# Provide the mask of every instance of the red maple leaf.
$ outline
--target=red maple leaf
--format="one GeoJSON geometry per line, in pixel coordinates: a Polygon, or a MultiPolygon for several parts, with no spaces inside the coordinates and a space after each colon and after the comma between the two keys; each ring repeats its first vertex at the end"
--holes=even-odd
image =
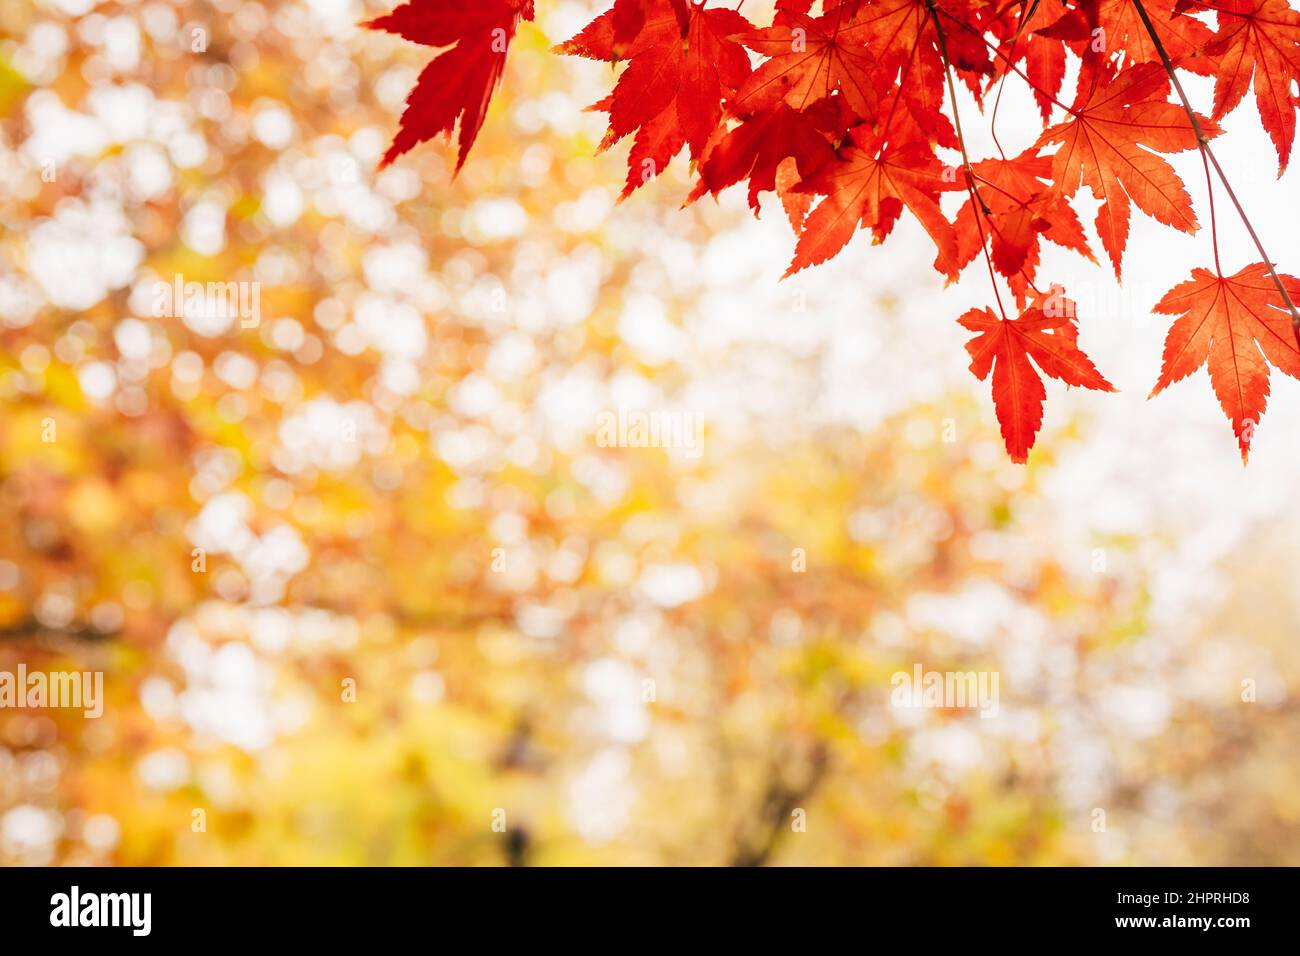
{"type": "Polygon", "coordinates": [[[699,170],[699,181],[689,199],[693,201],[707,192],[715,194],[745,178],[749,178],[749,205],[757,213],[759,192],[776,189],[777,170],[788,157],[794,160],[800,179],[806,179],[836,158],[829,139],[839,116],[829,100],[822,100],[821,109],[799,112],[781,102],[731,129],[710,150],[699,170]]]}
{"type": "Polygon", "coordinates": [[[799,13],[789,13],[780,24],[739,37],[747,47],[769,57],[748,79],[736,94],[732,106],[733,112],[743,115],[769,108],[783,101],[797,109],[803,109],[838,90],[859,117],[869,119],[875,116],[877,108],[875,80],[870,68],[874,60],[864,42],[870,35],[871,24],[860,24],[845,16],[842,7],[815,19],[799,13]]]}
{"type": "Polygon", "coordinates": [[[1293,91],[1300,78],[1300,16],[1283,0],[1219,0],[1211,5],[1218,11],[1218,31],[1206,48],[1206,53],[1222,57],[1216,80],[1213,116],[1217,121],[1240,103],[1253,78],[1256,102],[1261,120],[1276,148],[1279,159],[1279,176],[1286,168],[1295,134],[1297,100],[1293,91]]]}
{"type": "MultiPolygon", "coordinates": [[[[1170,165],[1152,150],[1169,153],[1196,148],[1196,135],[1182,107],[1168,101],[1169,79],[1159,64],[1139,64],[1114,75],[1106,65],[1082,70],[1070,120],[1045,130],[1036,145],[1061,144],[1052,161],[1052,176],[1065,198],[1074,195],[1082,180],[1102,203],[1094,224],[1119,278],[1130,223],[1130,201],[1158,221],[1190,234],[1200,228],[1183,183],[1170,165]]],[[[1197,117],[1207,136],[1216,135],[1220,129],[1206,118],[1197,117]]]]}
{"type": "MultiPolygon", "coordinates": [[[[941,145],[954,148],[958,145],[954,128],[942,111],[944,96],[944,64],[933,14],[927,0],[876,0],[861,5],[856,14],[862,27],[868,30],[868,45],[877,63],[877,86],[881,91],[892,88],[897,79],[899,92],[917,125],[941,145]]],[[[982,36],[982,10],[975,4],[968,5],[962,0],[930,0],[944,24],[944,47],[954,69],[976,97],[980,97],[982,77],[993,71],[988,46],[982,36]]]]}
{"type": "Polygon", "coordinates": [[[863,125],[850,130],[852,144],[837,160],[800,185],[800,191],[826,195],[807,217],[786,276],[831,258],[843,248],[860,225],[871,230],[876,244],[888,237],[904,208],[910,210],[930,235],[938,248],[941,271],[950,272],[956,252],[956,234],[939,207],[939,193],[964,188],[922,139],[898,133],[888,138],[863,125]]]}
{"type": "MultiPolygon", "coordinates": [[[[986,235],[994,267],[1004,276],[1017,296],[1023,297],[1036,274],[1042,238],[1072,250],[1095,262],[1076,213],[1060,193],[1050,188],[1051,157],[1038,155],[1033,147],[1011,160],[991,159],[973,164],[974,184],[981,206],[977,222],[975,202],[969,198],[959,212],[955,224],[958,245],[954,266],[959,271],[979,256],[986,235]]],[[[956,270],[948,277],[956,278],[956,270]]]]}
{"type": "MultiPolygon", "coordinates": [[[[1266,407],[1269,390],[1269,362],[1291,377],[1300,378],[1300,358],[1289,312],[1265,264],[1255,262],[1229,278],[1202,268],[1193,269],[1192,277],[1169,291],[1154,308],[1157,313],[1178,316],[1166,336],[1161,373],[1151,396],[1207,364],[1212,387],[1237,436],[1243,461],[1247,458],[1253,434],[1266,407]]],[[[1280,276],[1292,301],[1300,301],[1300,280],[1288,275],[1280,276]]]]}
{"type": "MultiPolygon", "coordinates": [[[[1122,55],[1126,66],[1144,63],[1161,63],[1160,54],[1132,0],[1077,0],[1076,6],[1044,31],[1045,35],[1064,39],[1079,57],[1122,55]]],[[[1194,17],[1183,15],[1182,0],[1142,0],[1143,6],[1154,25],[1166,54],[1176,66],[1203,75],[1213,75],[1217,66],[1217,58],[1206,53],[1205,48],[1214,34],[1207,25],[1194,17]]]]}
{"type": "Polygon", "coordinates": [[[1102,391],[1116,391],[1078,347],[1074,303],[1065,297],[1061,286],[1053,286],[1046,295],[1035,296],[1029,307],[1015,320],[1000,319],[987,308],[971,309],[958,320],[962,326],[977,334],[965,345],[972,359],[970,370],[982,381],[992,372],[992,395],[1006,450],[1014,462],[1024,463],[1040,429],[1046,393],[1038,371],[1067,384],[1102,391]]]}
{"type": "Polygon", "coordinates": [[[439,0],[411,0],[391,12],[364,25],[392,33],[421,44],[436,47],[451,47],[425,66],[408,98],[396,136],[380,163],[385,166],[416,145],[444,132],[449,137],[459,118],[460,127],[457,172],[462,166],[485,118],[490,99],[502,75],[508,46],[521,20],[533,20],[533,0],[481,0],[469,5],[439,0]]]}
{"type": "MultiPolygon", "coordinates": [[[[626,49],[626,65],[610,98],[598,106],[609,109],[609,127],[600,148],[607,148],[630,133],[638,133],[629,162],[629,174],[624,195],[659,173],[684,145],[690,146],[692,156],[700,156],[721,121],[723,96],[730,97],[751,73],[748,55],[734,36],[752,31],[752,25],[733,10],[690,5],[684,33],[675,0],[645,0],[646,16],[640,32],[626,49]]],[[[616,41],[616,5],[571,39],[556,48],[559,52],[612,62],[621,58],[616,41]]]]}

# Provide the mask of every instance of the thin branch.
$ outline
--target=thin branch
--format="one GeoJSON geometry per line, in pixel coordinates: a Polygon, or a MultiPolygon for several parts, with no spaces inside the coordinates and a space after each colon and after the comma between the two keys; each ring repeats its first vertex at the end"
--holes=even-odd
{"type": "Polygon", "coordinates": [[[991,214],[975,187],[973,168],[967,152],[949,58],[947,54],[946,40],[933,0],[926,0],[926,5],[933,19],[953,113],[954,123],[963,162],[963,172],[972,204],[972,210],[981,241],[981,250],[985,258],[998,307],[1004,321],[1008,319],[1001,297],[980,213],[987,217],[991,214]]]}
{"type": "MultiPolygon", "coordinates": [[[[1132,0],[1135,8],[1154,44],[1166,71],[1171,80],[1194,130],[1203,159],[1212,164],[1224,188],[1255,245],[1282,299],[1291,315],[1293,334],[1300,350],[1300,314],[1291,298],[1237,196],[1209,145],[1208,138],[1205,134],[1184,90],[1168,55],[1141,0],[1132,0]]],[[[1217,269],[1217,239],[1216,235],[1216,265],[1217,269]]]]}
{"type": "MultiPolygon", "coordinates": [[[[1016,33],[1012,39],[1010,48],[1007,58],[1008,63],[1015,63],[1016,48],[1025,28],[1036,12],[1041,0],[1033,0],[1022,6],[1016,33]]],[[[998,88],[990,123],[990,131],[994,142],[1004,161],[1007,157],[997,135],[996,128],[997,119],[1003,92],[1009,71],[1004,70],[998,82],[998,88]]]]}
{"type": "Polygon", "coordinates": [[[728,865],[735,867],[755,867],[765,865],[772,856],[794,810],[807,801],[818,788],[830,765],[830,754],[825,744],[819,740],[812,746],[806,773],[801,780],[793,783],[785,779],[779,767],[789,763],[788,759],[772,763],[757,815],[761,831],[755,840],[748,831],[739,834],[728,865]]]}

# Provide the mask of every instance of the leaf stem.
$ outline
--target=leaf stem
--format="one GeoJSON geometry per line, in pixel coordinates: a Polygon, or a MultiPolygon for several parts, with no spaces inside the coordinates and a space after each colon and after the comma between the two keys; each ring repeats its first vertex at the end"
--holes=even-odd
{"type": "Polygon", "coordinates": [[[1213,184],[1205,151],[1201,150],[1201,155],[1206,180],[1210,211],[1212,243],[1215,260],[1216,272],[1222,277],[1222,272],[1217,231],[1217,220],[1213,184]]]}
{"type": "MultiPolygon", "coordinates": [[[[1007,59],[1008,63],[1014,63],[1017,45],[1029,21],[1037,11],[1040,0],[1026,0],[1026,4],[1022,6],[1016,33],[1013,37],[1007,59]]],[[[994,142],[1004,161],[1008,158],[997,136],[996,127],[998,113],[1005,84],[1009,71],[1004,70],[998,82],[998,87],[992,115],[990,121],[990,131],[994,142]]]]}
{"type": "Polygon", "coordinates": [[[980,213],[988,217],[989,210],[975,188],[973,170],[967,151],[949,59],[947,54],[945,34],[939,21],[938,13],[933,0],[924,0],[933,19],[953,113],[954,124],[963,161],[963,172],[972,204],[972,210],[981,241],[981,249],[985,258],[998,307],[1004,321],[1009,320],[1001,298],[980,213]]]}

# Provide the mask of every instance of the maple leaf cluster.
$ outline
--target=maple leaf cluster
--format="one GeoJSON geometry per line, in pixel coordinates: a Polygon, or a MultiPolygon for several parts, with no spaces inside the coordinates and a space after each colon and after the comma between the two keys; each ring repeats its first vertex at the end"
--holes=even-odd
{"type": "MultiPolygon", "coordinates": [[[[987,265],[998,309],[972,309],[958,320],[970,332],[971,372],[992,382],[993,401],[1009,455],[1023,463],[1041,426],[1045,375],[1072,386],[1114,390],[1077,344],[1077,309],[1062,289],[1037,275],[1044,241],[1097,261],[1075,204],[1085,187],[1098,204],[1092,231],[1119,279],[1134,209],[1186,234],[1201,228],[1186,187],[1164,155],[1199,149],[1207,156],[1221,119],[1240,105],[1253,85],[1258,113],[1285,171],[1294,141],[1300,77],[1300,16],[1283,0],[796,0],[777,0],[770,24],[755,25],[737,8],[689,0],[618,0],[557,51],[613,64],[617,78],[610,94],[592,107],[610,119],[601,150],[630,139],[624,198],[655,177],[685,150],[695,178],[690,201],[744,182],[755,214],[763,193],[775,193],[797,236],[788,275],[834,258],[860,228],[882,243],[906,211],[935,243],[935,269],[951,282],[978,260],[987,265]],[[1037,142],[1017,155],[970,160],[962,132],[955,84],[963,85],[982,112],[1010,78],[1028,84],[1044,125],[1037,142]],[[1194,114],[1177,79],[1179,71],[1215,77],[1211,115],[1194,114]],[[953,219],[943,212],[940,198],[951,191],[966,194],[953,219]],[[1078,75],[1072,98],[1063,89],[1072,62],[1078,75]],[[960,166],[941,160],[939,149],[960,151],[960,166]],[[1015,308],[1006,313],[999,281],[1015,308]]],[[[1263,260],[1225,278],[1214,236],[1214,271],[1199,269],[1157,303],[1156,311],[1174,316],[1155,393],[1207,363],[1212,386],[1237,435],[1243,461],[1269,394],[1269,364],[1300,378],[1300,319],[1292,302],[1300,283],[1263,260]]],[[[419,76],[384,163],[459,123],[459,170],[482,124],[518,25],[534,18],[533,0],[411,0],[369,25],[442,50],[419,76]]]]}

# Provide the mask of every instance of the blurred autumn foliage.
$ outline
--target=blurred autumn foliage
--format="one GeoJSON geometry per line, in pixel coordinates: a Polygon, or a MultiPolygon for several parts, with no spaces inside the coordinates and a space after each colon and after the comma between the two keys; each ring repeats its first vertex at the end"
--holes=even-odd
{"type": "MultiPolygon", "coordinates": [[[[605,79],[598,64],[568,63],[545,52],[591,5],[557,2],[518,32],[502,91],[468,166],[453,180],[454,149],[438,142],[377,173],[377,160],[425,52],[355,26],[380,3],[7,1],[0,24],[0,668],[103,670],[108,704],[99,721],[73,711],[0,710],[0,862],[147,864],[885,864],[1296,863],[1300,858],[1293,532],[1263,528],[1228,577],[1205,589],[1197,546],[1155,520],[1141,532],[1082,530],[1052,503],[1060,465],[1047,451],[1028,468],[1011,465],[967,378],[938,397],[833,420],[815,415],[818,350],[698,333],[697,314],[760,293],[789,314],[788,293],[718,261],[750,251],[744,196],[680,210],[682,174],[618,206],[622,157],[594,154],[601,125],[581,112],[605,79]],[[1000,715],[890,707],[891,674],[925,668],[1000,672],[1000,715]],[[596,413],[625,406],[705,410],[705,452],[597,446],[596,413]],[[174,277],[259,284],[260,322],[152,314],[153,289],[174,277]]],[[[882,291],[860,319],[893,336],[893,307],[882,291]]],[[[734,304],[737,327],[757,314],[734,304]]]]}

